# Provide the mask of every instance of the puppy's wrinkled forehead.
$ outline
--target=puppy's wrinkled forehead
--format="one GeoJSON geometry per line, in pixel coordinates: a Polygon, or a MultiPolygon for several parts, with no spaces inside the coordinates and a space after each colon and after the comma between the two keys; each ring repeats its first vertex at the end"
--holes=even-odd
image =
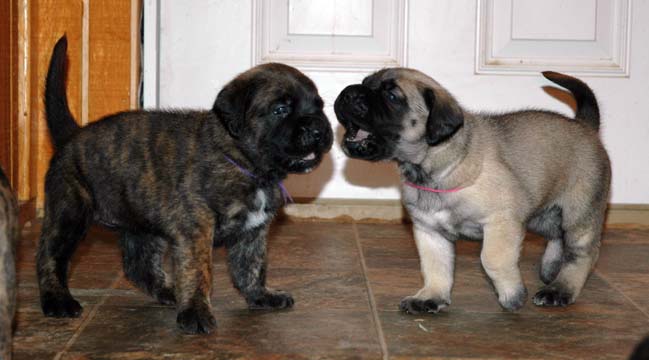
{"type": "Polygon", "coordinates": [[[258,74],[262,77],[270,80],[279,84],[290,85],[302,87],[309,91],[318,91],[312,80],[295,68],[281,63],[267,63],[255,67],[250,70],[250,74],[258,74]]]}
{"type": "Polygon", "coordinates": [[[437,82],[428,76],[417,70],[406,68],[386,68],[378,71],[368,76],[363,80],[362,84],[373,90],[376,90],[382,87],[387,83],[391,83],[395,84],[406,94],[417,89],[425,88],[440,89],[441,87],[437,82]]]}
{"type": "MultiPolygon", "coordinates": [[[[261,91],[268,96],[257,97],[257,100],[263,103],[270,103],[283,100],[291,102],[296,100],[295,97],[303,99],[306,104],[315,103],[316,106],[321,105],[322,101],[318,93],[317,88],[311,79],[298,70],[290,66],[279,63],[268,63],[254,67],[242,75],[246,76],[249,83],[261,91]]],[[[258,103],[259,107],[265,104],[258,103]]]]}

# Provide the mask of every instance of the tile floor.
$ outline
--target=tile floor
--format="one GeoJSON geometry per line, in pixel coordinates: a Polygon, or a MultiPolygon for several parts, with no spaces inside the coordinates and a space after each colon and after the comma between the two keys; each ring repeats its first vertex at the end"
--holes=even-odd
{"type": "MultiPolygon", "coordinates": [[[[115,235],[101,229],[93,229],[78,250],[73,262],[70,284],[73,294],[84,306],[82,317],[75,319],[46,319],[40,312],[34,266],[34,255],[39,229],[37,224],[25,229],[19,252],[19,303],[14,347],[16,359],[336,359],[426,358],[431,359],[625,359],[643,335],[649,333],[649,228],[634,226],[611,227],[606,232],[599,262],[576,305],[565,308],[552,309],[535,307],[529,300],[521,312],[509,313],[501,310],[479,263],[480,243],[459,241],[453,304],[445,313],[428,316],[410,316],[396,310],[400,299],[415,292],[421,284],[417,255],[409,225],[318,222],[295,222],[280,220],[275,223],[269,239],[269,261],[268,282],[270,286],[292,292],[297,304],[291,310],[275,312],[249,311],[229,282],[223,249],[215,250],[214,265],[213,307],[218,323],[218,331],[208,336],[184,336],[176,330],[174,309],[156,303],[132,287],[122,276],[115,235]]],[[[537,272],[544,242],[531,234],[526,241],[521,263],[522,273],[531,296],[540,285],[537,272]]]]}

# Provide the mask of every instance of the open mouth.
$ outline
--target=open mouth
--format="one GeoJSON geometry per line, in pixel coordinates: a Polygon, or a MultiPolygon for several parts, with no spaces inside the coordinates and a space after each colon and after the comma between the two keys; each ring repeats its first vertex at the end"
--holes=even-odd
{"type": "Polygon", "coordinates": [[[373,138],[373,134],[367,131],[352,123],[348,123],[347,132],[345,136],[345,142],[350,143],[358,144],[360,145],[365,144],[373,138]]]}
{"type": "Polygon", "coordinates": [[[288,164],[288,168],[290,172],[307,173],[314,169],[319,163],[322,155],[315,152],[311,152],[304,156],[295,157],[290,160],[288,164]]]}
{"type": "Polygon", "coordinates": [[[361,128],[359,125],[348,121],[345,125],[346,132],[343,140],[342,147],[343,152],[349,157],[375,161],[382,159],[383,153],[380,149],[380,144],[381,138],[369,131],[361,128]]]}

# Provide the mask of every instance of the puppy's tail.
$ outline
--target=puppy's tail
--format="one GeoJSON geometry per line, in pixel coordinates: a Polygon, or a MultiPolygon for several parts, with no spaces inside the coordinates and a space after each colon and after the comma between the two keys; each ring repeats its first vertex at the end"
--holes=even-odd
{"type": "Polygon", "coordinates": [[[579,121],[599,131],[600,123],[600,116],[598,104],[595,95],[588,85],[576,78],[563,74],[551,71],[546,71],[541,74],[549,80],[569,90],[575,98],[577,103],[576,118],[579,121]]]}
{"type": "Polygon", "coordinates": [[[67,58],[67,39],[65,35],[59,39],[54,47],[46,79],[45,96],[45,106],[47,123],[51,136],[54,145],[57,149],[64,145],[80,128],[75,121],[70,111],[68,104],[65,86],[67,58]]]}

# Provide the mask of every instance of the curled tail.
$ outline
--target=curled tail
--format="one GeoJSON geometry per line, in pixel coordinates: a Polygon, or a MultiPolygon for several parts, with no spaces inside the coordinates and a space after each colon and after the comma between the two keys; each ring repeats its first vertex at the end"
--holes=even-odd
{"type": "Polygon", "coordinates": [[[599,130],[600,124],[600,116],[598,104],[595,96],[589,86],[579,79],[563,74],[551,71],[546,71],[541,74],[549,80],[569,90],[575,98],[577,103],[576,120],[588,125],[596,130],[599,130]]]}
{"type": "Polygon", "coordinates": [[[65,35],[59,39],[54,47],[51,58],[46,80],[45,95],[45,106],[47,123],[54,146],[58,149],[73,135],[80,129],[69,110],[65,86],[67,58],[67,39],[65,35]]]}

